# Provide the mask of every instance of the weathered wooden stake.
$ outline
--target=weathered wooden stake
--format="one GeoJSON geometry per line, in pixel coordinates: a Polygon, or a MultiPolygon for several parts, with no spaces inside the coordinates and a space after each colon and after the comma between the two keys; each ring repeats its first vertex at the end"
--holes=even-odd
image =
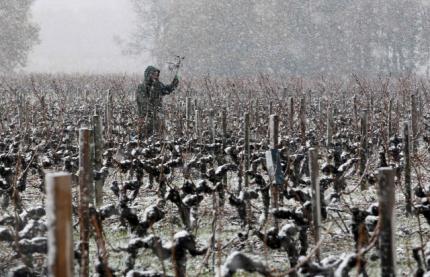
{"type": "Polygon", "coordinates": [[[254,109],[254,101],[248,101],[247,104],[247,108],[246,108],[249,114],[250,122],[253,122],[254,120],[254,115],[251,111],[255,110],[254,109]]]}
{"type": "MultiPolygon", "coordinates": [[[[102,168],[102,157],[103,147],[102,126],[101,119],[99,115],[93,115],[93,121],[94,143],[94,169],[98,171],[102,168]]],[[[97,207],[103,206],[103,191],[104,179],[99,179],[95,181],[95,202],[97,207]]]]}
{"type": "Polygon", "coordinates": [[[279,129],[279,119],[278,115],[272,114],[271,116],[270,114],[269,125],[269,142],[270,148],[275,149],[279,148],[278,147],[279,129]]]}
{"type": "Polygon", "coordinates": [[[332,143],[333,129],[333,109],[331,105],[329,105],[327,111],[327,129],[326,146],[329,147],[330,147],[332,143]]]}
{"type": "Polygon", "coordinates": [[[390,98],[389,102],[388,113],[388,135],[387,146],[389,146],[389,144],[392,134],[393,136],[392,120],[392,116],[393,102],[393,98],[390,98]]]}
{"type": "MultiPolygon", "coordinates": [[[[222,108],[224,109],[221,112],[221,118],[222,136],[222,144],[223,146],[221,156],[223,156],[224,150],[226,148],[227,132],[227,113],[226,108],[222,108]]],[[[227,175],[224,175],[224,176],[222,180],[223,186],[224,188],[227,187],[227,175]]],[[[224,205],[224,198],[220,199],[219,200],[219,205],[223,207],[224,205]]]]}
{"type": "MultiPolygon", "coordinates": [[[[362,112],[361,117],[361,133],[360,154],[360,163],[359,174],[363,174],[366,166],[367,160],[367,154],[368,148],[367,150],[368,132],[368,116],[367,111],[365,108],[362,112]]],[[[362,190],[366,189],[365,182],[362,182],[361,187],[362,190]]]]}
{"type": "Polygon", "coordinates": [[[90,135],[91,131],[87,128],[81,128],[79,134],[79,212],[80,234],[80,250],[81,254],[80,275],[83,276],[88,276],[89,268],[89,242],[90,224],[89,205],[93,202],[92,191],[92,168],[91,164],[92,160],[90,154],[90,135]]]}
{"type": "Polygon", "coordinates": [[[312,91],[310,88],[308,91],[307,89],[307,94],[305,98],[306,99],[308,100],[306,101],[308,105],[308,107],[304,109],[307,110],[312,111],[313,107],[312,104],[313,106],[312,99],[312,91]]]}
{"type": "Polygon", "coordinates": [[[320,98],[322,97],[318,97],[318,101],[317,116],[318,120],[316,124],[319,126],[323,126],[324,123],[323,118],[323,114],[324,104],[322,99],[320,98]]]}
{"type": "MultiPolygon", "coordinates": [[[[181,113],[177,112],[176,115],[177,120],[176,123],[176,136],[183,136],[185,134],[183,130],[184,130],[184,126],[183,117],[181,113]]],[[[169,113],[170,117],[170,119],[169,120],[173,122],[175,121],[175,114],[173,114],[169,113]],[[173,115],[173,119],[172,117],[173,115]]],[[[186,118],[185,121],[187,121],[186,118]]]]}
{"type": "Polygon", "coordinates": [[[386,277],[396,276],[395,263],[396,265],[395,256],[395,252],[396,250],[394,237],[395,233],[394,216],[395,192],[394,179],[395,173],[394,169],[387,167],[379,168],[379,189],[378,193],[379,197],[379,211],[380,232],[379,236],[381,267],[381,276],[386,277]]]}
{"type": "Polygon", "coordinates": [[[106,105],[105,109],[106,119],[106,132],[108,132],[104,135],[107,135],[109,138],[112,133],[112,127],[113,109],[113,103],[112,94],[110,90],[109,90],[106,97],[106,105]]]}
{"type": "Polygon", "coordinates": [[[214,124],[214,111],[212,108],[209,112],[208,120],[209,122],[209,127],[210,139],[212,143],[215,141],[215,136],[216,136],[214,124]]]}
{"type": "Polygon", "coordinates": [[[396,133],[399,134],[400,134],[400,125],[401,115],[400,102],[398,98],[396,101],[396,120],[395,125],[396,133]]]}
{"type": "Polygon", "coordinates": [[[255,128],[258,127],[261,121],[261,119],[260,104],[257,98],[255,101],[255,109],[254,107],[255,113],[254,119],[253,123],[254,121],[254,126],[255,128]]]}
{"type": "MultiPolygon", "coordinates": [[[[320,187],[318,177],[319,174],[318,155],[317,149],[313,148],[309,148],[309,166],[311,182],[312,190],[312,208],[314,232],[315,244],[319,242],[320,238],[321,214],[321,206],[320,191],[320,187]]],[[[320,260],[320,249],[317,249],[316,254],[317,259],[320,260]]]]}
{"type": "Polygon", "coordinates": [[[224,108],[221,113],[221,118],[222,132],[222,136],[223,150],[226,146],[227,130],[227,112],[225,108],[224,108]]]}
{"type": "Polygon", "coordinates": [[[300,125],[301,137],[301,141],[302,145],[305,145],[306,143],[306,113],[305,98],[303,97],[301,98],[300,107],[300,125]]]}
{"type": "Polygon", "coordinates": [[[291,96],[290,98],[289,105],[289,132],[290,136],[292,136],[294,131],[294,100],[291,96]]]}
{"type": "Polygon", "coordinates": [[[198,106],[198,102],[197,98],[194,98],[194,105],[193,103],[194,107],[194,110],[198,110],[199,109],[198,106]]]}
{"type": "Polygon", "coordinates": [[[191,97],[187,97],[186,100],[186,129],[188,133],[190,130],[190,126],[192,114],[191,103],[191,97]]]}
{"type": "MultiPolygon", "coordinates": [[[[3,107],[3,103],[1,101],[0,104],[0,118],[3,118],[3,114],[4,112],[3,108],[1,108],[2,105],[3,107]]],[[[0,120],[0,132],[3,132],[4,128],[4,123],[6,123],[2,120],[0,120]]]]}
{"type": "MultiPolygon", "coordinates": [[[[247,172],[249,170],[250,166],[250,155],[251,157],[250,148],[250,116],[248,112],[244,112],[244,149],[245,153],[244,158],[244,168],[243,172],[244,180],[244,184],[245,188],[249,188],[249,178],[247,172]]],[[[246,213],[247,217],[246,220],[246,224],[250,224],[251,218],[251,207],[250,200],[246,200],[246,213]]]]}
{"type": "MultiPolygon", "coordinates": [[[[284,182],[284,178],[283,173],[280,167],[280,160],[278,148],[279,126],[279,117],[276,115],[270,115],[269,122],[269,148],[271,149],[266,152],[266,162],[270,178],[272,182],[271,187],[271,204],[272,208],[277,209],[279,205],[280,191],[284,182]]],[[[274,223],[275,227],[278,227],[278,219],[274,217],[274,223]]]]}
{"type": "Polygon", "coordinates": [[[403,148],[405,162],[404,169],[405,194],[406,206],[406,215],[408,216],[412,214],[412,199],[411,178],[411,174],[410,153],[410,144],[409,129],[408,122],[404,122],[403,127],[403,148]]]}
{"type": "Polygon", "coordinates": [[[194,128],[195,134],[195,139],[200,140],[200,112],[197,108],[195,111],[195,117],[194,122],[195,120],[194,124],[195,124],[194,128]]]}
{"type": "Polygon", "coordinates": [[[368,115],[368,128],[372,134],[374,127],[374,99],[373,92],[370,96],[369,104],[368,115]]]}
{"type": "Polygon", "coordinates": [[[244,158],[244,167],[245,187],[248,187],[249,183],[249,180],[246,172],[249,170],[250,166],[250,121],[249,114],[247,111],[244,115],[244,148],[245,153],[244,158]]]}
{"type": "Polygon", "coordinates": [[[283,94],[282,92],[283,98],[284,102],[287,98],[288,96],[288,91],[287,87],[284,87],[283,90],[283,94]]]}
{"type": "Polygon", "coordinates": [[[414,153],[416,153],[417,149],[417,145],[418,125],[418,117],[417,112],[416,95],[411,95],[411,116],[412,136],[412,148],[414,153]]]}
{"type": "Polygon", "coordinates": [[[358,112],[357,99],[356,95],[354,95],[353,100],[353,105],[354,121],[355,129],[358,130],[358,112]]]}
{"type": "Polygon", "coordinates": [[[46,208],[48,232],[48,276],[60,277],[72,277],[74,272],[73,265],[74,258],[73,251],[72,209],[71,178],[70,174],[63,172],[57,173],[48,173],[46,176],[46,187],[47,197],[46,208]]]}
{"type": "MultiPolygon", "coordinates": [[[[91,169],[93,169],[92,163],[93,163],[95,155],[95,142],[94,138],[95,134],[94,133],[94,129],[92,128],[88,129],[90,130],[89,147],[90,155],[91,169]]],[[[91,188],[93,194],[92,195],[92,200],[94,200],[94,185],[92,185],[91,188]]]]}

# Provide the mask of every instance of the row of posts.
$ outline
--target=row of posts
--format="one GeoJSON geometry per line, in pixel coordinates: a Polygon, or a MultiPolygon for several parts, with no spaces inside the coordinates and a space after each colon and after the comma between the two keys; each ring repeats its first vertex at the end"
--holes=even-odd
{"type": "MultiPolygon", "coordinates": [[[[192,104],[192,98],[187,96],[185,104],[185,115],[186,119],[185,126],[188,134],[193,131],[195,139],[199,140],[201,135],[202,129],[202,117],[201,112],[197,104],[197,99],[194,99],[194,104],[192,104]],[[190,126],[193,122],[193,128],[190,126]],[[192,112],[194,107],[194,113],[192,112]]],[[[300,102],[300,108],[299,113],[301,137],[304,142],[306,130],[306,113],[305,100],[303,97],[300,102]]],[[[214,117],[215,117],[215,113],[213,109],[210,109],[208,115],[208,126],[210,141],[213,141],[216,136],[214,117]]],[[[294,99],[290,97],[289,106],[290,111],[288,119],[288,123],[291,131],[293,131],[294,121],[294,99]]],[[[251,114],[246,112],[247,115],[248,125],[251,121],[251,114]]],[[[272,101],[271,103],[270,101],[269,106],[270,115],[272,113],[273,109],[272,101]]],[[[226,111],[224,108],[221,113],[221,117],[226,117],[226,111]]],[[[257,107],[254,108],[256,115],[253,115],[254,118],[258,118],[258,114],[257,107]]],[[[226,122],[225,118],[222,122],[226,122]]]]}
{"type": "MultiPolygon", "coordinates": [[[[60,172],[58,173],[50,173],[46,175],[47,195],[47,214],[49,230],[48,232],[49,250],[48,256],[49,260],[48,264],[49,276],[74,276],[73,265],[73,245],[71,189],[72,184],[71,173],[60,172]]],[[[99,115],[93,115],[93,129],[83,128],[79,129],[79,208],[80,244],[81,262],[79,276],[89,276],[89,248],[90,226],[90,207],[94,205],[98,207],[103,204],[103,184],[104,180],[97,178],[94,182],[93,170],[98,171],[102,168],[102,158],[103,144],[101,119],[99,115]]]]}
{"type": "MultiPolygon", "coordinates": [[[[363,149],[360,154],[361,158],[360,171],[364,171],[365,166],[367,159],[366,155],[368,140],[369,124],[369,120],[372,121],[373,115],[373,105],[369,103],[369,109],[363,109],[359,116],[361,140],[360,145],[361,149],[363,149]]],[[[191,129],[191,122],[194,122],[194,135],[196,139],[199,139],[202,129],[202,123],[201,112],[197,106],[197,99],[194,99],[194,105],[191,104],[192,100],[192,97],[186,97],[186,128],[189,133],[191,129]],[[194,121],[192,118],[192,109],[194,106],[194,121]]],[[[418,109],[416,101],[416,95],[411,95],[411,118],[413,149],[416,150],[416,138],[418,134],[418,109]]],[[[335,109],[336,109],[334,104],[327,105],[326,140],[326,145],[328,146],[332,145],[334,126],[335,126],[333,117],[335,109]]],[[[301,98],[298,116],[299,122],[300,137],[303,142],[306,138],[306,107],[305,98],[301,98]]],[[[387,129],[387,142],[393,134],[393,124],[392,120],[393,104],[393,99],[390,99],[388,108],[387,129]]],[[[292,133],[294,129],[294,119],[295,115],[294,100],[291,96],[289,100],[289,106],[288,121],[289,129],[292,133]]],[[[214,111],[210,109],[208,117],[208,127],[211,140],[212,142],[215,137],[214,116],[214,111]]],[[[357,121],[358,113],[358,107],[356,97],[353,97],[353,109],[355,121],[357,121]]],[[[258,107],[253,107],[256,114],[252,116],[258,119],[258,107]]],[[[269,111],[271,115],[273,111],[273,105],[271,101],[269,104],[269,111]]],[[[319,107],[321,110],[321,101],[319,107]]],[[[252,117],[250,113],[248,117],[252,117]]]]}
{"type": "MultiPolygon", "coordinates": [[[[73,276],[73,255],[71,203],[71,178],[69,173],[51,173],[46,176],[47,192],[47,207],[49,250],[49,271],[51,276],[73,276]]],[[[80,270],[80,276],[88,276],[89,266],[89,208],[93,201],[92,195],[95,195],[96,206],[102,205],[102,182],[96,181],[93,192],[92,177],[92,155],[94,159],[94,169],[99,171],[101,166],[102,140],[102,134],[101,121],[98,115],[93,116],[93,132],[87,128],[81,128],[79,141],[80,149],[79,182],[80,191],[79,198],[80,235],[82,259],[80,270]],[[93,151],[91,145],[91,140],[94,144],[93,151]]],[[[394,239],[393,225],[394,189],[394,170],[390,168],[379,168],[380,181],[379,200],[381,209],[380,218],[381,263],[385,277],[387,272],[395,272],[394,239]]],[[[271,159],[268,166],[269,174],[274,184],[272,191],[272,208],[278,208],[279,183],[283,184],[284,180],[280,168],[278,148],[279,126],[279,117],[271,114],[269,122],[269,137],[270,153],[265,157],[271,159]]],[[[312,189],[312,207],[314,222],[314,234],[315,242],[320,241],[321,213],[321,203],[318,176],[319,169],[318,160],[318,152],[316,148],[309,148],[309,164],[312,189]]],[[[412,203],[411,198],[409,146],[409,133],[408,123],[404,123],[405,176],[407,211],[411,212],[412,203]]],[[[244,164],[247,171],[250,166],[250,122],[249,113],[244,114],[245,156],[244,164]]],[[[367,149],[367,113],[363,112],[361,117],[362,149],[367,149]]],[[[333,109],[331,105],[328,109],[327,126],[327,146],[332,143],[333,109]]],[[[226,146],[227,126],[227,110],[222,110],[221,114],[223,146],[226,146]]],[[[306,127],[305,123],[304,100],[302,98],[299,116],[300,120],[300,131],[304,139],[306,127]]],[[[417,132],[417,115],[412,112],[412,138],[416,138],[417,132]]],[[[187,128],[191,117],[189,108],[191,99],[187,98],[186,106],[187,128]]],[[[216,137],[214,133],[213,112],[211,112],[209,122],[212,138],[216,137]]],[[[199,130],[199,113],[197,108],[195,112],[196,131],[199,130]]],[[[289,121],[293,122],[293,101],[291,97],[289,121]]],[[[411,105],[412,111],[417,109],[413,96],[411,105]]],[[[388,129],[388,137],[392,132],[390,119],[388,129]]],[[[248,179],[245,173],[245,186],[248,186],[248,179]]],[[[319,258],[320,254],[318,250],[315,255],[319,258]]],[[[391,111],[392,101],[390,101],[389,111],[391,111]]],[[[365,169],[360,163],[360,171],[365,169]]],[[[365,151],[360,154],[364,155],[365,151]]]]}
{"type": "MultiPolygon", "coordinates": [[[[66,173],[51,173],[46,176],[47,192],[47,216],[49,253],[48,254],[48,268],[50,276],[73,276],[73,247],[71,178],[70,174],[66,173]]],[[[390,168],[380,168],[379,173],[380,184],[379,195],[380,219],[380,236],[381,268],[382,276],[395,276],[395,256],[393,210],[394,212],[394,169],[390,168]]],[[[315,242],[319,242],[320,238],[321,218],[321,214],[320,193],[318,177],[319,168],[318,161],[318,153],[314,147],[309,150],[309,157],[310,173],[312,189],[312,207],[314,222],[314,234],[315,242]]],[[[80,175],[80,203],[82,211],[80,211],[81,241],[81,251],[82,255],[88,255],[89,222],[88,201],[88,186],[86,187],[81,185],[81,180],[89,181],[87,173],[80,175]]],[[[80,270],[80,276],[88,276],[88,258],[86,264],[81,264],[80,270]]],[[[90,161],[88,154],[82,154],[83,163],[90,161]]],[[[318,249],[315,256],[319,259],[320,254],[318,249]]],[[[89,135],[86,128],[83,132],[85,136],[89,135]]]]}
{"type": "MultiPolygon", "coordinates": [[[[379,187],[378,194],[380,215],[380,232],[379,236],[381,264],[381,276],[395,276],[396,269],[395,266],[395,241],[394,237],[395,233],[394,215],[395,195],[395,187],[394,183],[395,169],[388,167],[383,167],[378,170],[379,174],[379,187]]],[[[317,148],[309,148],[308,152],[309,158],[309,172],[311,184],[313,230],[315,244],[316,246],[321,239],[320,235],[321,231],[321,198],[319,180],[319,173],[320,167],[318,163],[318,152],[317,148]]],[[[285,185],[277,183],[284,181],[282,177],[278,175],[283,173],[277,170],[280,164],[276,159],[279,157],[277,152],[279,131],[278,125],[279,121],[277,115],[271,115],[269,128],[270,130],[270,150],[266,156],[269,174],[274,182],[272,182],[272,208],[277,209],[279,204],[277,202],[279,190],[278,192],[279,185],[285,185]]],[[[407,138],[408,126],[405,122],[405,148],[409,147],[407,138]]],[[[320,247],[317,247],[315,254],[317,260],[320,260],[320,247]]],[[[405,166],[410,165],[408,159],[405,166]]],[[[410,167],[409,169],[409,183],[410,181],[410,167]]],[[[409,201],[406,205],[412,205],[409,201]]],[[[278,224],[275,218],[275,225],[278,224]]],[[[409,194],[410,192],[410,183],[409,185],[409,194]]]]}
{"type": "MultiPolygon", "coordinates": [[[[388,167],[383,167],[378,170],[379,174],[379,187],[378,194],[380,213],[380,232],[379,236],[381,264],[381,276],[395,276],[396,271],[395,264],[395,241],[394,237],[395,233],[394,215],[395,195],[395,187],[394,183],[395,169],[388,167]]],[[[279,192],[279,185],[283,185],[283,176],[278,176],[284,173],[277,171],[280,166],[277,152],[279,132],[279,119],[277,115],[270,115],[269,126],[269,143],[270,149],[266,155],[266,159],[269,175],[273,181],[272,198],[272,208],[278,209],[277,201],[279,192]]],[[[321,217],[321,208],[320,189],[318,175],[320,168],[318,162],[318,151],[315,147],[308,150],[309,160],[309,170],[311,185],[313,229],[315,244],[320,241],[321,217]]],[[[405,172],[406,204],[406,211],[410,214],[412,210],[410,171],[409,142],[408,123],[404,122],[404,134],[405,172]]],[[[361,119],[362,149],[367,150],[367,113],[364,111],[361,119]]],[[[332,140],[333,110],[329,106],[327,120],[327,146],[331,146],[332,140]]],[[[250,155],[247,145],[249,142],[249,125],[247,119],[248,115],[246,112],[245,117],[245,159],[250,155]]],[[[412,115],[412,125],[415,130],[414,135],[417,131],[416,107],[414,104],[414,97],[412,97],[411,105],[412,115]]],[[[320,260],[320,248],[317,248],[315,254],[317,259],[320,260]]],[[[388,134],[391,135],[390,128],[390,121],[388,134]]],[[[249,167],[245,160],[245,166],[249,167]]],[[[274,218],[275,225],[278,224],[274,218]]]]}

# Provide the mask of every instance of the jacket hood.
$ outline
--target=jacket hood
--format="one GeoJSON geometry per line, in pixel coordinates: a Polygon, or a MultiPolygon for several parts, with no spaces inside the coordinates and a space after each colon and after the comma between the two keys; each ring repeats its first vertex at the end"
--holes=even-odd
{"type": "Polygon", "coordinates": [[[148,66],[145,70],[144,75],[144,79],[145,83],[149,83],[150,79],[149,78],[152,73],[156,71],[160,72],[161,71],[157,68],[153,66],[148,66]]]}

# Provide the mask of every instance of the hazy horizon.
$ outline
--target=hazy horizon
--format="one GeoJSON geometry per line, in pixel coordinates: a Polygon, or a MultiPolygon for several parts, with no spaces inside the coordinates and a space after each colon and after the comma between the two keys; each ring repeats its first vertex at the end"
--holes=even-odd
{"type": "Polygon", "coordinates": [[[143,57],[124,56],[119,45],[115,42],[114,37],[125,39],[134,30],[135,18],[130,2],[126,0],[93,0],[89,1],[81,0],[70,1],[64,0],[36,0],[32,7],[32,21],[40,26],[40,41],[29,54],[27,65],[23,70],[27,72],[58,73],[142,73],[149,61],[143,57]]]}

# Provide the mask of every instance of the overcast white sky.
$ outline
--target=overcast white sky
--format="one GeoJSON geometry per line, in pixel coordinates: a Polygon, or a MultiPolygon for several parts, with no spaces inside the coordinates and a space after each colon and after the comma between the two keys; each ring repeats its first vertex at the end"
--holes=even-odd
{"type": "Polygon", "coordinates": [[[113,37],[118,36],[125,39],[132,30],[135,17],[131,5],[128,0],[36,0],[32,9],[33,21],[40,25],[40,44],[36,45],[29,57],[28,64],[25,71],[50,72],[79,72],[86,73],[97,72],[101,73],[112,72],[142,72],[146,66],[146,59],[126,56],[122,56],[120,47],[115,43],[113,37]]]}

